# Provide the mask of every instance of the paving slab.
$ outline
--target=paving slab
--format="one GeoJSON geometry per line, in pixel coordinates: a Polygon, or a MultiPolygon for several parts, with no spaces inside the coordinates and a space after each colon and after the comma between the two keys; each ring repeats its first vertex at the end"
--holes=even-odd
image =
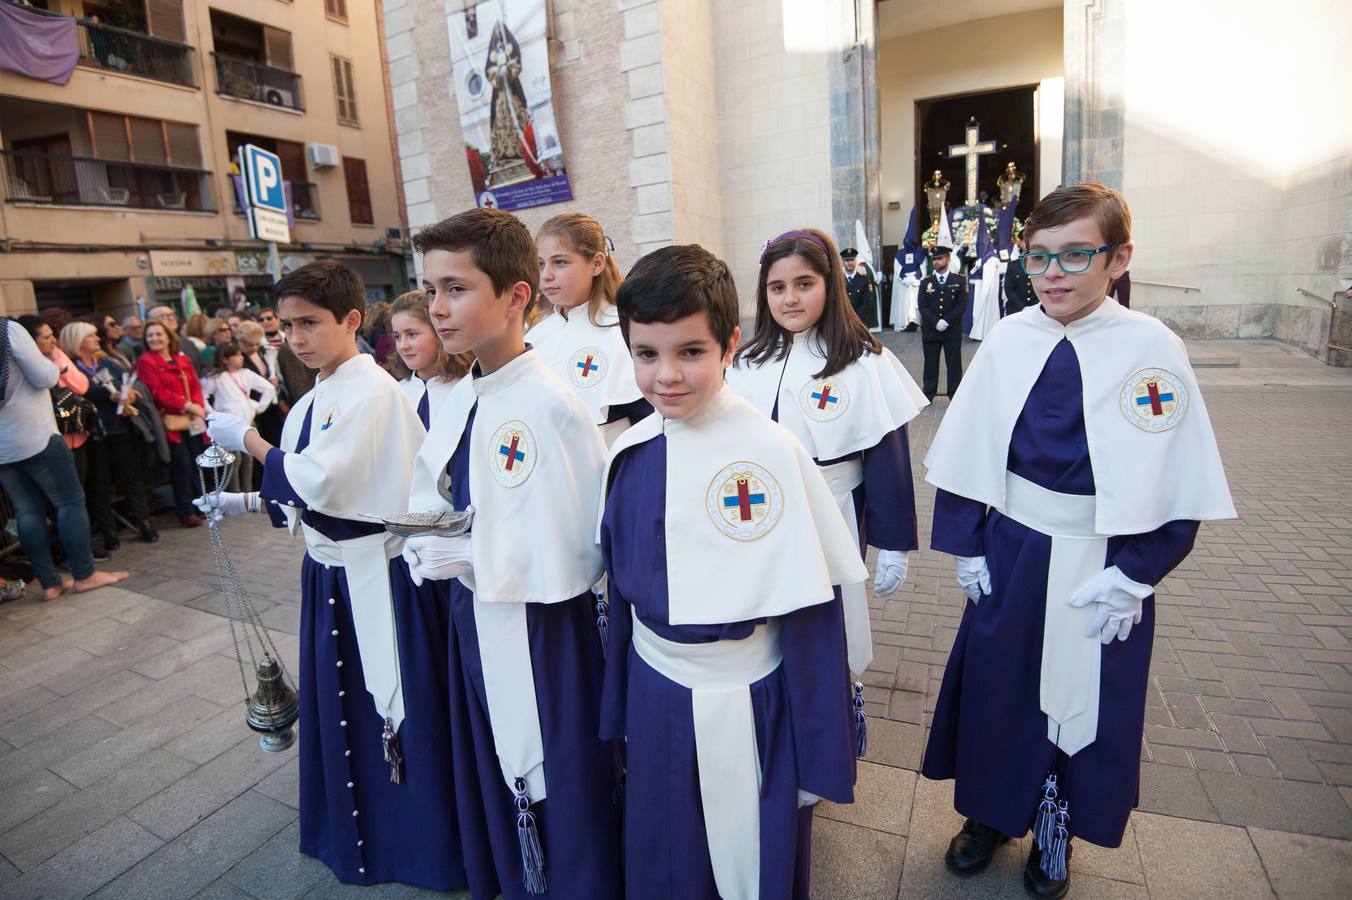
{"type": "Polygon", "coordinates": [[[1260,859],[1244,828],[1172,818],[1150,814],[1138,814],[1134,817],[1136,834],[1147,885],[1153,897],[1215,898],[1219,900],[1261,900],[1274,897],[1260,859]]]}
{"type": "Polygon", "coordinates": [[[147,857],[94,895],[99,898],[135,898],[139,900],[172,900],[189,896],[206,887],[288,825],[296,815],[293,810],[255,793],[247,792],[224,806],[193,828],[147,857]]]}
{"type": "Polygon", "coordinates": [[[255,791],[294,808],[299,810],[299,757],[294,757],[254,786],[255,791]]]}
{"type": "Polygon", "coordinates": [[[152,750],[157,749],[173,738],[191,730],[220,712],[220,706],[193,696],[188,696],[166,706],[148,719],[133,724],[50,766],[51,770],[76,787],[86,787],[100,780],[124,765],[152,750]]]}
{"type": "Polygon", "coordinates": [[[4,896],[13,900],[60,900],[86,897],[162,846],[163,842],[123,817],[117,817],[4,887],[4,896]]]}
{"type": "Polygon", "coordinates": [[[1215,822],[1220,821],[1220,817],[1195,771],[1190,768],[1155,763],[1143,762],[1141,766],[1141,777],[1138,810],[1166,815],[1215,822]]]}
{"type": "Polygon", "coordinates": [[[1249,828],[1249,836],[1260,857],[1277,896],[1284,900],[1321,900],[1352,897],[1352,842],[1253,828],[1249,828]]]}
{"type": "Polygon", "coordinates": [[[268,753],[261,750],[256,737],[251,735],[129,811],[127,816],[163,839],[173,839],[208,817],[290,760],[296,753],[295,748],[279,753],[268,753]]]}
{"type": "Polygon", "coordinates": [[[127,671],[119,671],[73,696],[59,702],[45,705],[0,726],[0,736],[13,745],[20,748],[36,739],[138,691],[153,682],[143,676],[127,671]]]}
{"type": "Polygon", "coordinates": [[[322,881],[331,876],[327,867],[319,861],[298,852],[300,833],[299,821],[295,820],[273,836],[260,848],[247,856],[224,874],[223,879],[255,897],[282,900],[302,897],[322,881]]]}
{"type": "MultiPolygon", "coordinates": [[[[917,781],[910,833],[906,840],[906,853],[899,894],[900,898],[921,897],[943,900],[951,898],[989,898],[993,900],[1021,900],[1027,896],[1022,883],[1022,870],[1029,848],[1028,838],[1012,840],[997,851],[989,868],[980,874],[966,878],[960,878],[949,873],[943,859],[950,839],[961,829],[964,820],[953,808],[952,781],[937,782],[921,778],[917,781]]],[[[817,871],[814,866],[814,885],[817,871]]]]}
{"type": "Polygon", "coordinates": [[[854,804],[842,805],[823,800],[818,806],[815,817],[853,824],[904,837],[911,821],[912,800],[918,775],[915,771],[859,760],[854,804]]]}
{"type": "Polygon", "coordinates": [[[162,751],[153,751],[94,785],[69,796],[57,804],[0,835],[0,853],[25,871],[38,865],[191,771],[192,764],[162,751]]]}
{"type": "Polygon", "coordinates": [[[900,888],[906,844],[905,837],[816,816],[813,826],[812,853],[813,876],[810,887],[810,897],[814,900],[834,900],[847,897],[857,900],[895,900],[900,888]]]}
{"type": "Polygon", "coordinates": [[[1219,814],[1220,821],[1233,825],[1258,827],[1338,838],[1352,838],[1352,814],[1336,788],[1275,779],[1258,778],[1214,772],[1202,772],[1197,775],[1219,814]]]}

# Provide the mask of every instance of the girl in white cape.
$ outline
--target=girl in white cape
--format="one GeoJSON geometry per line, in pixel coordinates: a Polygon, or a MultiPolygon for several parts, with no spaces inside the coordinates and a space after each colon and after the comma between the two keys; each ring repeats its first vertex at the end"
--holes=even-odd
{"type": "Polygon", "coordinates": [[[621,277],[603,229],[594,217],[581,213],[565,213],[546,220],[536,237],[540,269],[540,291],[552,311],[528,330],[527,341],[535,347],[549,367],[560,373],[589,409],[608,446],[627,428],[653,412],[636,385],[632,360],[618,326],[615,298],[621,277]]]}
{"type": "MultiPolygon", "coordinates": [[[[909,551],[918,547],[907,423],[928,403],[898,359],[878,341],[849,305],[839,255],[830,237],[814,228],[789,231],[768,242],[762,254],[757,290],[757,314],[754,334],[727,371],[728,385],[762,411],[794,432],[820,467],[864,555],[870,544],[878,549],[874,588],[878,598],[895,594],[905,579],[909,551]]],[[[863,583],[842,587],[849,666],[859,679],[872,659],[867,591],[863,583]]],[[[854,682],[858,756],[866,751],[866,734],[861,681],[854,682]]]]}
{"type": "Polygon", "coordinates": [[[473,359],[469,354],[451,355],[445,351],[430,317],[428,296],[424,291],[410,291],[397,298],[391,308],[390,325],[396,341],[396,354],[386,362],[386,368],[399,382],[401,388],[425,427],[430,429],[432,415],[452,389],[468,371],[473,359]]]}

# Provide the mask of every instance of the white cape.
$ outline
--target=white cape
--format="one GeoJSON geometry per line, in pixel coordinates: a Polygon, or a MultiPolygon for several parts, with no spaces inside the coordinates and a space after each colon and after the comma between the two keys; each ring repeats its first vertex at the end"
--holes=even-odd
{"type": "Polygon", "coordinates": [[[408,377],[398,382],[415,413],[425,393],[430,394],[429,405],[429,422],[434,419],[441,405],[461,379],[449,380],[439,377],[434,378],[426,382],[415,374],[410,374],[408,377]]]}
{"type": "Polygon", "coordinates": [[[980,266],[981,278],[974,283],[972,302],[972,325],[969,336],[975,340],[983,340],[1000,320],[1000,273],[1001,265],[997,257],[993,255],[980,266]]]}
{"type": "Polygon", "coordinates": [[[929,402],[896,356],[885,346],[880,354],[867,353],[835,375],[823,379],[815,377],[825,366],[826,356],[815,328],[793,335],[789,356],[781,362],[773,358],[758,366],[742,360],[726,370],[727,385],[768,417],[778,403],[778,421],[798,437],[814,460],[832,460],[872,448],[887,435],[911,421],[929,402]]]}
{"type": "Polygon", "coordinates": [[[567,320],[556,311],[528,331],[527,339],[536,349],[548,367],[561,376],[588,408],[595,425],[604,426],[609,416],[610,407],[626,405],[642,398],[636,382],[632,359],[618,324],[618,313],[612,305],[600,314],[601,325],[592,324],[585,305],[571,310],[567,320]]]}
{"type": "Polygon", "coordinates": [[[1002,319],[979,349],[925,457],[927,481],[944,490],[1002,509],[1006,506],[1007,457],[1014,426],[1050,353],[1063,338],[1073,343],[1081,370],[1086,437],[1096,485],[1095,529],[1101,536],[1148,533],[1173,520],[1223,520],[1236,516],[1209,417],[1182,341],[1158,320],[1107,300],[1089,315],[1064,327],[1036,305],[1002,319]]]}
{"type": "Polygon", "coordinates": [[[625,450],[665,433],[667,473],[665,516],[670,625],[721,624],[777,616],[830,600],[834,585],[862,582],[869,576],[839,509],[822,476],[799,442],[779,425],[760,414],[749,403],[724,386],[705,409],[686,420],[668,420],[655,413],[625,432],[611,450],[611,464],[625,450]]]}

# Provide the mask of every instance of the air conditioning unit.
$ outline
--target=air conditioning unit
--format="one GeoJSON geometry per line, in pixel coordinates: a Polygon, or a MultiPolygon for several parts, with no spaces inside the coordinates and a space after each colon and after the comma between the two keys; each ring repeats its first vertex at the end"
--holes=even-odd
{"type": "Polygon", "coordinates": [[[338,149],[335,145],[311,143],[308,147],[310,167],[315,169],[336,167],[341,164],[341,157],[338,149]]]}
{"type": "Polygon", "coordinates": [[[268,87],[264,89],[264,100],[271,105],[295,108],[294,96],[292,92],[284,89],[272,87],[268,87]]]}

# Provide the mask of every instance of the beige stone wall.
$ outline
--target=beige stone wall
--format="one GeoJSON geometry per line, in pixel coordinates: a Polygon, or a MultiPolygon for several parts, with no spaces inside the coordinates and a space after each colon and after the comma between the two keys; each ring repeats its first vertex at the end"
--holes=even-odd
{"type": "Polygon", "coordinates": [[[1352,107],[1352,85],[1339,58],[1352,39],[1352,19],[1338,0],[1311,0],[1301,17],[1273,17],[1265,5],[1249,0],[1220,7],[1214,2],[1182,5],[1145,0],[1128,7],[1124,68],[1125,128],[1123,188],[1132,206],[1137,255],[1132,267],[1135,306],[1155,312],[1188,337],[1277,337],[1316,351],[1326,341],[1330,297],[1352,279],[1352,123],[1341,111],[1352,107]],[[1303,89],[1294,90],[1247,54],[1233,52],[1238,46],[1263,46],[1267,59],[1300,62],[1303,89]],[[1204,27],[1210,39],[1199,43],[1194,36],[1204,27]],[[1157,26],[1166,13],[1172,24],[1167,30],[1157,26]]]}
{"type": "MultiPolygon", "coordinates": [[[[900,244],[905,235],[910,208],[915,202],[915,101],[924,99],[1031,84],[1060,78],[1063,70],[1062,10],[1054,8],[982,19],[884,41],[879,48],[878,79],[881,96],[881,198],[883,202],[883,234],[885,243],[900,244]],[[899,202],[900,209],[887,210],[889,201],[899,202]]],[[[1061,145],[1059,129],[1051,136],[1044,127],[1041,148],[1040,181],[1045,194],[1060,182],[1061,145]]],[[[949,198],[957,202],[964,189],[955,183],[949,198]]],[[[1060,83],[1055,83],[1058,100],[1060,83]]]]}
{"type": "Polygon", "coordinates": [[[817,38],[835,28],[826,0],[715,0],[720,178],[724,217],[723,252],[737,279],[743,315],[753,314],[760,250],[765,241],[793,227],[816,227],[832,231],[828,50],[817,38]]]}
{"type": "MultiPolygon", "coordinates": [[[[714,22],[713,0],[661,3],[661,21],[652,23],[662,31],[666,116],[665,131],[671,162],[671,189],[675,239],[682,243],[698,243],[719,256],[724,252],[724,209],[721,198],[718,107],[715,52],[716,34],[723,26],[714,22]]],[[[655,230],[664,224],[661,219],[654,219],[655,230]]]]}
{"type": "MultiPolygon", "coordinates": [[[[619,7],[634,5],[618,0],[554,0],[550,73],[558,127],[574,197],[572,202],[516,211],[532,232],[548,217],[566,211],[584,211],[598,218],[616,245],[616,258],[623,272],[637,259],[635,190],[624,176],[633,154],[633,140],[626,126],[626,95],[621,73],[621,46],[625,40],[625,22],[619,7]]],[[[413,231],[475,205],[453,88],[447,15],[462,13],[462,0],[383,0],[391,85],[410,227],[413,231]]]]}

